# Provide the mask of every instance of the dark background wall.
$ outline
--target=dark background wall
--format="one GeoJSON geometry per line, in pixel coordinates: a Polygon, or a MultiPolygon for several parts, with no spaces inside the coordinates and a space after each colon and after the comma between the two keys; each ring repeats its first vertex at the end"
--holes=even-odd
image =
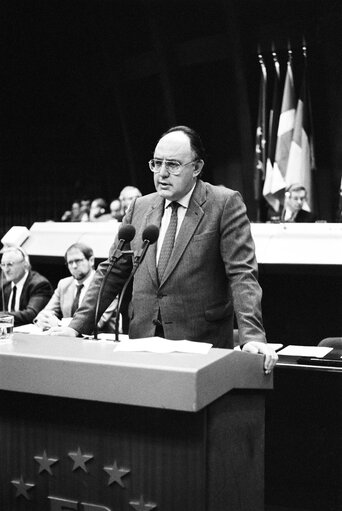
{"type": "Polygon", "coordinates": [[[13,224],[31,226],[34,221],[57,220],[74,199],[86,194],[92,198],[103,196],[109,201],[116,197],[125,184],[134,184],[145,193],[153,191],[152,177],[147,165],[157,138],[165,130],[176,123],[190,125],[201,133],[208,152],[205,174],[206,180],[240,190],[247,204],[250,218],[255,219],[256,209],[253,197],[253,173],[254,139],[259,78],[258,45],[268,61],[273,42],[283,69],[286,61],[289,40],[294,53],[295,69],[301,60],[302,36],[307,40],[317,165],[315,176],[320,217],[332,221],[336,209],[342,165],[342,8],[339,0],[8,0],[2,0],[1,7],[0,45],[3,51],[2,74],[2,123],[0,234],[4,234],[13,224]]]}

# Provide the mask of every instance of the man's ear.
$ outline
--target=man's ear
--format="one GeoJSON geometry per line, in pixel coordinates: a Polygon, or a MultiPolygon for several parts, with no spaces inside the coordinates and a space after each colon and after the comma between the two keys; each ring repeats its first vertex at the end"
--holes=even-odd
{"type": "Polygon", "coordinates": [[[198,176],[201,172],[204,165],[204,161],[202,159],[195,161],[195,164],[193,173],[194,177],[198,176]]]}
{"type": "Polygon", "coordinates": [[[92,255],[89,259],[90,264],[92,268],[94,268],[95,262],[95,257],[93,256],[92,255]]]}

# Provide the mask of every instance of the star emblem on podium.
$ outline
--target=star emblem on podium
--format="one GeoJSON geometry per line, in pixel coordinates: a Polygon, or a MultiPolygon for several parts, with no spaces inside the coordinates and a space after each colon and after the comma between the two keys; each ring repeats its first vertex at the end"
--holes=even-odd
{"type": "Polygon", "coordinates": [[[145,503],[144,501],[144,497],[142,496],[140,496],[140,500],[138,501],[129,501],[129,505],[136,511],[149,511],[156,508],[157,507],[156,504],[150,503],[145,503]]]}
{"type": "Polygon", "coordinates": [[[48,472],[50,475],[54,475],[52,474],[51,465],[52,465],[58,461],[58,458],[49,458],[46,453],[45,449],[42,456],[34,456],[34,458],[39,464],[39,473],[43,472],[44,470],[48,472]]]}
{"type": "Polygon", "coordinates": [[[125,487],[121,479],[127,474],[131,471],[128,469],[122,468],[118,468],[117,463],[118,462],[114,461],[113,466],[103,467],[103,470],[110,476],[107,484],[108,486],[116,482],[118,484],[122,487],[125,487]]]}
{"type": "Polygon", "coordinates": [[[11,483],[17,488],[16,497],[22,496],[26,498],[27,500],[31,500],[27,492],[32,489],[35,485],[36,484],[30,483],[25,483],[22,476],[21,476],[19,480],[12,480],[11,483]]]}
{"type": "Polygon", "coordinates": [[[88,454],[82,454],[80,447],[78,447],[77,452],[69,452],[68,455],[74,462],[74,467],[73,465],[72,471],[76,470],[77,468],[81,468],[84,472],[88,472],[85,464],[91,459],[95,456],[88,454]]]}

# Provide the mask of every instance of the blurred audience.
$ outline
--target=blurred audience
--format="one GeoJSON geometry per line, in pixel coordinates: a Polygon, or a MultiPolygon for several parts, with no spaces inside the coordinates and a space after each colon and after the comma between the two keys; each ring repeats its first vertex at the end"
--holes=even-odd
{"type": "Polygon", "coordinates": [[[124,216],[130,204],[134,198],[143,196],[139,189],[133,186],[126,186],[121,190],[119,198],[121,202],[122,210],[122,215],[124,216]]]}
{"type": "Polygon", "coordinates": [[[71,206],[71,210],[68,210],[64,212],[61,218],[62,223],[63,222],[79,222],[81,218],[81,206],[79,201],[74,201],[71,206]]]}
{"type": "Polygon", "coordinates": [[[91,200],[90,198],[86,196],[87,197],[83,197],[80,202],[80,221],[82,222],[89,221],[90,209],[91,204],[91,200]]]}
{"type": "Polygon", "coordinates": [[[107,202],[102,198],[95,198],[91,203],[90,211],[89,216],[89,221],[93,222],[98,221],[107,221],[112,219],[111,215],[112,214],[108,213],[108,209],[107,202]]]}
{"type": "Polygon", "coordinates": [[[110,210],[111,218],[116,220],[120,222],[122,221],[123,216],[122,212],[122,208],[120,199],[114,199],[110,204],[110,210]]]}
{"type": "MultiPolygon", "coordinates": [[[[54,292],[52,297],[43,310],[40,311],[34,321],[42,330],[45,330],[62,324],[62,319],[64,319],[64,324],[68,324],[84,297],[91,281],[95,273],[94,266],[94,257],[92,248],[82,243],[75,243],[68,248],[65,254],[65,261],[71,276],[60,280],[54,292]]],[[[98,323],[98,331],[115,332],[115,312],[117,304],[116,298],[102,316],[98,323]]]]}
{"type": "Polygon", "coordinates": [[[2,268],[0,304],[1,309],[7,311],[14,316],[14,326],[18,326],[31,323],[36,316],[41,310],[47,304],[53,293],[53,289],[49,281],[43,276],[37,272],[32,270],[27,253],[21,247],[8,247],[3,249],[0,267],[2,268]]]}

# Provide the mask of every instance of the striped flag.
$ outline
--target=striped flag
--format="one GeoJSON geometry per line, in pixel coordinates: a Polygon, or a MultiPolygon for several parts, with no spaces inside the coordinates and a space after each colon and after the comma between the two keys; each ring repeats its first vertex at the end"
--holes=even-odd
{"type": "Polygon", "coordinates": [[[268,174],[266,174],[265,184],[263,192],[266,199],[271,205],[275,211],[279,211],[279,207],[283,201],[283,192],[286,187],[286,183],[285,178],[289,153],[293,133],[294,125],[296,103],[292,67],[292,58],[290,51],[287,64],[287,68],[284,87],[278,126],[277,131],[277,138],[275,154],[275,158],[272,165],[268,164],[268,174]]]}
{"type": "Polygon", "coordinates": [[[294,183],[298,183],[304,186],[307,191],[307,202],[302,208],[308,211],[314,210],[313,197],[313,185],[312,172],[315,167],[315,163],[312,134],[310,114],[309,95],[307,77],[306,64],[305,64],[300,95],[297,105],[295,119],[293,135],[291,143],[286,172],[286,185],[289,186],[294,183]]]}

